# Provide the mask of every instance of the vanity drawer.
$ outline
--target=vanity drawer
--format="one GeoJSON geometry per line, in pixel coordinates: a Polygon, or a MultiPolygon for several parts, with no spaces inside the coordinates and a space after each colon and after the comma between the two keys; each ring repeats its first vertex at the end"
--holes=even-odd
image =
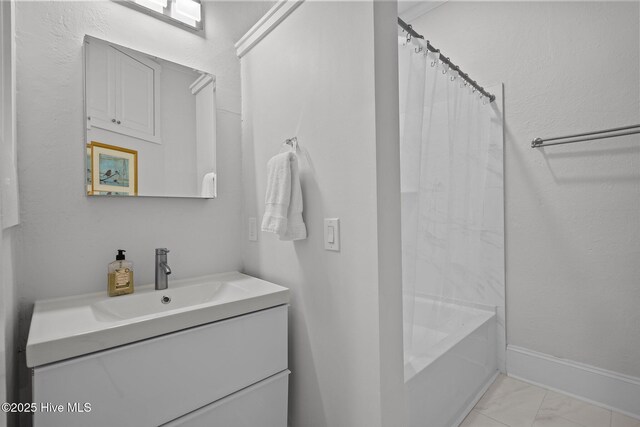
{"type": "Polygon", "coordinates": [[[288,387],[288,377],[290,372],[288,370],[282,372],[193,412],[161,427],[287,427],[288,387]]]}
{"type": "Polygon", "coordinates": [[[197,327],[34,369],[33,388],[34,401],[65,405],[63,412],[35,412],[34,417],[35,427],[78,426],[159,426],[287,369],[287,305],[277,307],[197,327]],[[67,403],[91,403],[91,412],[75,413],[67,411],[67,403]]]}

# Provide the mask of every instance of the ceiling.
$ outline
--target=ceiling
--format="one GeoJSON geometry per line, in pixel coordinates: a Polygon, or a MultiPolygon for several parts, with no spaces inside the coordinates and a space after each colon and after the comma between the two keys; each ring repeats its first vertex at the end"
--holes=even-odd
{"type": "Polygon", "coordinates": [[[411,1],[413,0],[398,0],[398,16],[407,22],[409,22],[423,15],[433,9],[447,2],[447,0],[411,1]]]}

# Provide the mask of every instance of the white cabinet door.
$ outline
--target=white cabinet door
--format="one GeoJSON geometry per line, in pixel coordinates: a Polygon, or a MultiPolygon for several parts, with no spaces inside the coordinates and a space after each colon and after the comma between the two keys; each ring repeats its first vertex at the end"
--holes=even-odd
{"type": "Polygon", "coordinates": [[[88,59],[86,64],[87,92],[88,126],[94,126],[110,130],[115,130],[116,124],[115,97],[115,72],[114,68],[115,62],[114,58],[115,50],[105,44],[99,43],[86,43],[85,48],[88,59]]]}
{"type": "Polygon", "coordinates": [[[155,89],[156,70],[150,66],[122,52],[115,55],[116,118],[119,126],[133,132],[149,136],[155,136],[155,89]]]}
{"type": "Polygon", "coordinates": [[[127,49],[94,40],[85,44],[87,58],[86,65],[86,90],[88,113],[87,125],[145,140],[161,144],[160,105],[160,83],[161,65],[127,49]]]}

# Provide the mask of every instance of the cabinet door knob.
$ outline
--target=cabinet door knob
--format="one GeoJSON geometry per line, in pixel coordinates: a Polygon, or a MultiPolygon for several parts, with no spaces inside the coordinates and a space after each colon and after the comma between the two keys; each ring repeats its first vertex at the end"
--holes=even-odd
{"type": "Polygon", "coordinates": [[[121,124],[121,120],[120,122],[118,119],[117,124],[121,124]]]}
{"type": "Polygon", "coordinates": [[[116,121],[116,119],[112,119],[112,122],[115,123],[116,121]]]}

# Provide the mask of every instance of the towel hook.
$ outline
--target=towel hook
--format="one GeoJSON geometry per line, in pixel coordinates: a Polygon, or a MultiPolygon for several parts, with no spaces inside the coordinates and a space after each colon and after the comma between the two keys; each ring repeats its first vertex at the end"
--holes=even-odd
{"type": "Polygon", "coordinates": [[[294,152],[297,151],[298,145],[298,141],[297,137],[294,136],[294,137],[287,139],[284,142],[285,146],[286,145],[292,146],[291,147],[294,152]]]}

